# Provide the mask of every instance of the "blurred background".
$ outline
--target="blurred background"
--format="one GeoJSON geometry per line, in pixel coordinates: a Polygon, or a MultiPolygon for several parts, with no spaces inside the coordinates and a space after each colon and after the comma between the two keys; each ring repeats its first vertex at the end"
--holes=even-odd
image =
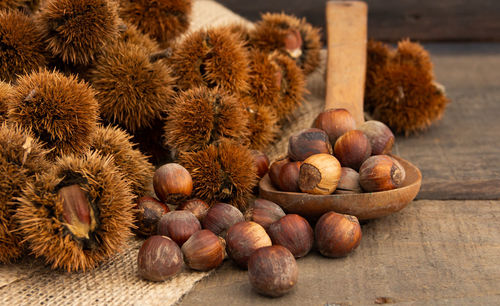
{"type": "MultiPolygon", "coordinates": [[[[500,1],[496,0],[367,0],[369,7],[368,29],[370,38],[387,41],[396,41],[404,37],[409,37],[414,40],[427,41],[500,41],[500,1]]],[[[324,14],[325,0],[218,0],[223,4],[235,12],[253,21],[258,20],[261,12],[284,12],[294,14],[299,17],[306,17],[309,22],[324,29],[325,19],[324,14]]]]}

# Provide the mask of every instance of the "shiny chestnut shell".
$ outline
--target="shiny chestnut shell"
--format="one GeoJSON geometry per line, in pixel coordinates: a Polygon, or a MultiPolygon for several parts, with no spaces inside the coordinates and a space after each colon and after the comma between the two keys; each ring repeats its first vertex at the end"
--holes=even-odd
{"type": "Polygon", "coordinates": [[[332,147],[329,140],[328,135],[322,130],[314,128],[310,128],[302,131],[294,135],[289,138],[288,154],[289,158],[295,161],[302,161],[306,159],[310,156],[316,154],[324,153],[331,154],[332,152],[332,147]]]}
{"type": "Polygon", "coordinates": [[[203,271],[207,271],[215,268],[221,265],[225,256],[225,245],[218,236],[208,230],[200,230],[192,235],[183,245],[181,249],[184,255],[184,259],[187,266],[194,270],[203,271]]]}
{"type": "Polygon", "coordinates": [[[182,269],[183,259],[181,250],[175,242],[166,236],[155,235],[146,240],[141,247],[138,253],[138,272],[145,279],[153,281],[163,281],[168,279],[178,273],[182,269]]]}
{"type": "Polygon", "coordinates": [[[282,208],[277,204],[273,202],[263,199],[258,198],[254,202],[245,213],[245,218],[247,221],[251,221],[255,222],[259,224],[267,230],[269,226],[273,223],[286,215],[282,208]]]}
{"type": "Polygon", "coordinates": [[[303,257],[308,254],[313,246],[314,238],[313,230],[307,220],[296,214],[288,214],[269,226],[268,233],[274,245],[281,245],[285,247],[297,258],[303,257]]]}
{"type": "Polygon", "coordinates": [[[356,123],[354,117],[345,109],[340,108],[336,109],[330,109],[326,110],[318,115],[313,124],[313,127],[323,130],[326,132],[332,145],[336,142],[339,137],[347,132],[356,128],[356,123]]]}
{"type": "Polygon", "coordinates": [[[353,169],[357,171],[365,160],[371,155],[371,147],[370,142],[366,135],[362,131],[356,130],[351,130],[338,138],[334,146],[334,155],[339,161],[343,167],[348,167],[353,169]]]}
{"type": "Polygon", "coordinates": [[[359,246],[362,236],[361,228],[358,220],[355,216],[340,214],[333,212],[327,212],[316,222],[315,231],[316,247],[321,254],[327,257],[340,257],[345,256],[359,246]]]}
{"type": "Polygon", "coordinates": [[[247,269],[248,260],[252,253],[256,250],[263,247],[272,245],[272,242],[265,229],[260,225],[251,221],[243,221],[245,222],[240,222],[234,225],[228,230],[226,238],[226,246],[229,257],[239,266],[244,269],[247,269]]]}
{"type": "Polygon", "coordinates": [[[174,163],[169,163],[158,168],[155,172],[153,178],[153,186],[157,197],[163,202],[170,201],[174,201],[180,198],[188,197],[192,194],[193,185],[192,178],[189,172],[181,165],[174,163]]]}
{"type": "Polygon", "coordinates": [[[170,237],[174,241],[180,246],[181,246],[197,231],[201,230],[201,225],[197,218],[189,211],[182,210],[180,211],[173,211],[166,214],[162,216],[158,224],[158,234],[170,237]]]}
{"type": "Polygon", "coordinates": [[[244,216],[240,210],[233,206],[225,203],[217,203],[211,207],[201,222],[204,229],[207,229],[211,231],[215,234],[220,236],[225,237],[227,230],[236,223],[244,221],[244,216]]]}

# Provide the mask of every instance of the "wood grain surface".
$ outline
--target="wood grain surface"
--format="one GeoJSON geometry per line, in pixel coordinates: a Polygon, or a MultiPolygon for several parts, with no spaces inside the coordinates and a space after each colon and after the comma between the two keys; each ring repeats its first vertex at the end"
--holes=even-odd
{"type": "Polygon", "coordinates": [[[295,290],[290,294],[278,299],[265,298],[253,292],[247,278],[247,274],[228,261],[208,278],[200,282],[183,300],[181,305],[368,305],[383,301],[408,305],[442,305],[457,304],[492,305],[500,303],[500,201],[417,201],[400,212],[388,217],[374,220],[362,226],[363,238],[360,246],[348,257],[337,259],[328,259],[314,253],[298,260],[299,280],[295,290]]]}

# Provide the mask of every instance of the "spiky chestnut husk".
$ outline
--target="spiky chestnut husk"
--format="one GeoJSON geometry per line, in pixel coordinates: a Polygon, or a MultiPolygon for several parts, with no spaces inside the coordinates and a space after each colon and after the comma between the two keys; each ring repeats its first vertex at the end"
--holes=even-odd
{"type": "Polygon", "coordinates": [[[8,107],[8,102],[11,97],[13,93],[13,88],[7,83],[0,81],[0,124],[1,124],[7,119],[8,107]]]}
{"type": "Polygon", "coordinates": [[[77,80],[75,76],[67,77],[60,73],[45,70],[23,76],[18,79],[9,107],[8,116],[8,121],[17,123],[33,132],[35,136],[41,139],[51,151],[48,156],[50,160],[64,154],[81,154],[89,148],[91,137],[97,126],[98,106],[93,90],[84,82],[77,80]]]}
{"type": "Polygon", "coordinates": [[[229,203],[240,209],[246,208],[248,200],[251,195],[252,190],[257,182],[257,172],[251,151],[246,147],[232,142],[228,140],[223,140],[217,144],[212,144],[205,149],[197,152],[182,152],[179,156],[178,162],[188,170],[192,176],[194,187],[193,192],[193,196],[204,200],[210,205],[219,202],[229,203]]]}
{"type": "Polygon", "coordinates": [[[216,87],[223,88],[233,93],[237,93],[248,89],[249,68],[248,67],[248,54],[242,42],[226,27],[219,27],[196,31],[188,35],[173,49],[173,53],[169,60],[175,75],[179,77],[177,84],[180,90],[185,90],[196,87],[203,86],[211,88],[216,87]]]}
{"type": "Polygon", "coordinates": [[[250,51],[252,51],[251,40],[251,34],[253,30],[253,27],[249,26],[242,22],[236,22],[224,26],[228,28],[229,32],[237,36],[237,39],[241,41],[246,48],[250,51]]]}
{"type": "Polygon", "coordinates": [[[92,269],[98,264],[108,259],[121,249],[132,234],[131,230],[134,218],[133,211],[133,197],[128,184],[114,164],[111,156],[104,157],[95,152],[88,152],[82,157],[68,156],[60,157],[50,171],[42,175],[38,175],[33,183],[28,184],[19,200],[19,206],[15,216],[19,223],[20,233],[24,236],[24,241],[28,243],[33,254],[38,257],[44,257],[47,263],[51,265],[53,269],[64,269],[68,271],[84,271],[92,269]],[[71,196],[80,196],[80,205],[72,206],[71,196]],[[70,195],[63,192],[65,188],[73,188],[70,195]],[[80,191],[75,194],[74,189],[80,191]]]}
{"type": "Polygon", "coordinates": [[[163,116],[153,121],[152,127],[138,130],[133,133],[132,141],[138,144],[140,151],[148,155],[151,163],[157,167],[170,162],[173,162],[173,156],[174,154],[169,147],[164,144],[164,138],[163,140],[165,121],[165,117],[163,116]]]}
{"type": "Polygon", "coordinates": [[[15,10],[23,6],[24,2],[23,0],[3,0],[1,1],[0,2],[0,10],[15,10]]]}
{"type": "Polygon", "coordinates": [[[13,82],[21,75],[29,73],[47,65],[48,60],[44,52],[45,46],[41,40],[41,33],[36,29],[33,19],[21,12],[16,10],[10,11],[0,11],[0,81],[13,82]]]}
{"type": "Polygon", "coordinates": [[[294,110],[302,103],[305,92],[306,94],[305,81],[305,77],[302,71],[295,63],[292,59],[285,55],[276,52],[271,55],[271,60],[279,66],[281,70],[281,82],[280,101],[276,104],[273,107],[277,114],[280,120],[288,119],[294,110]]]}
{"type": "Polygon", "coordinates": [[[0,170],[2,174],[0,177],[0,250],[0,263],[7,263],[16,259],[23,254],[24,248],[21,243],[22,237],[17,230],[17,224],[13,218],[17,205],[15,198],[20,196],[22,189],[30,182],[34,179],[34,175],[43,171],[49,168],[49,164],[45,158],[46,152],[43,148],[42,144],[29,133],[23,129],[16,125],[8,125],[5,123],[0,126],[0,170]]]}
{"type": "Polygon", "coordinates": [[[243,105],[240,102],[237,96],[232,95],[221,89],[214,88],[210,89],[203,87],[200,87],[182,92],[178,95],[173,106],[170,110],[165,125],[165,138],[166,144],[179,151],[195,151],[203,149],[209,145],[219,141],[224,138],[232,139],[238,142],[246,142],[249,132],[247,126],[248,120],[248,116],[243,105]]]}
{"type": "Polygon", "coordinates": [[[120,41],[137,45],[144,49],[148,50],[150,52],[156,52],[160,51],[160,47],[156,41],[151,38],[148,34],[143,33],[134,25],[130,23],[123,21],[119,26],[119,37],[120,41]]]}
{"type": "Polygon", "coordinates": [[[107,122],[119,125],[132,133],[139,129],[152,127],[153,120],[161,118],[163,112],[167,111],[172,103],[174,80],[170,73],[169,67],[161,60],[155,62],[151,61],[149,52],[142,47],[134,44],[120,42],[108,46],[104,54],[97,59],[94,67],[89,73],[89,81],[97,91],[96,97],[99,102],[100,116],[107,122]]]}
{"type": "Polygon", "coordinates": [[[148,161],[148,157],[140,152],[131,141],[132,136],[119,128],[108,126],[109,127],[98,126],[92,138],[91,145],[91,149],[98,151],[104,155],[111,155],[115,164],[119,169],[129,183],[133,194],[139,197],[144,195],[149,189],[152,179],[154,171],[154,166],[148,161]]]}
{"type": "Polygon", "coordinates": [[[47,48],[54,56],[59,57],[66,63],[81,64],[86,65],[91,64],[103,47],[118,37],[118,28],[119,22],[116,2],[112,0],[47,0],[43,4],[37,18],[38,29],[43,33],[44,39],[47,44],[47,48]]]}
{"type": "Polygon", "coordinates": [[[119,13],[121,18],[137,26],[142,32],[147,34],[158,41],[163,48],[168,47],[170,43],[187,30],[190,23],[190,17],[192,9],[192,0],[157,0],[153,1],[147,0],[140,0],[136,1],[126,0],[120,0],[120,8],[119,13]]]}
{"type": "Polygon", "coordinates": [[[409,134],[427,129],[434,121],[441,118],[449,101],[442,90],[435,83],[429,54],[419,44],[404,40],[399,43],[396,52],[392,51],[384,64],[368,70],[367,78],[371,81],[366,83],[365,105],[366,109],[371,112],[374,119],[384,122],[395,132],[409,134]]]}
{"type": "Polygon", "coordinates": [[[254,103],[252,99],[248,98],[246,102],[244,102],[248,115],[248,122],[247,126],[250,133],[248,137],[249,141],[249,146],[251,149],[263,151],[272,143],[273,143],[277,136],[279,131],[278,118],[273,108],[265,105],[258,105],[254,103]]]}
{"type": "Polygon", "coordinates": [[[274,56],[256,49],[252,49],[249,54],[250,63],[250,70],[248,84],[249,82],[250,87],[247,94],[258,104],[273,107],[280,103],[281,97],[282,73],[282,68],[274,56]]]}
{"type": "Polygon", "coordinates": [[[262,15],[261,20],[256,23],[255,30],[251,34],[251,44],[257,48],[267,52],[271,52],[278,49],[282,54],[290,55],[286,47],[286,40],[291,31],[297,31],[302,41],[301,48],[301,55],[295,58],[296,63],[303,71],[307,75],[314,71],[319,66],[320,58],[320,51],[322,47],[321,43],[320,30],[307,23],[305,19],[299,19],[294,16],[281,13],[267,13],[262,15]]]}

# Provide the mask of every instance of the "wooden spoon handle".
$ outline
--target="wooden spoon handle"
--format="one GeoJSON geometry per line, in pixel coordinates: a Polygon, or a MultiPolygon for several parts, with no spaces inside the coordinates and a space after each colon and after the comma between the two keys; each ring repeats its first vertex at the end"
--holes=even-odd
{"type": "Polygon", "coordinates": [[[327,1],[326,6],[327,38],[328,51],[327,72],[327,83],[325,110],[331,108],[344,108],[351,112],[358,126],[364,122],[363,104],[366,70],[367,17],[367,6],[365,2],[357,1],[327,1]]]}

